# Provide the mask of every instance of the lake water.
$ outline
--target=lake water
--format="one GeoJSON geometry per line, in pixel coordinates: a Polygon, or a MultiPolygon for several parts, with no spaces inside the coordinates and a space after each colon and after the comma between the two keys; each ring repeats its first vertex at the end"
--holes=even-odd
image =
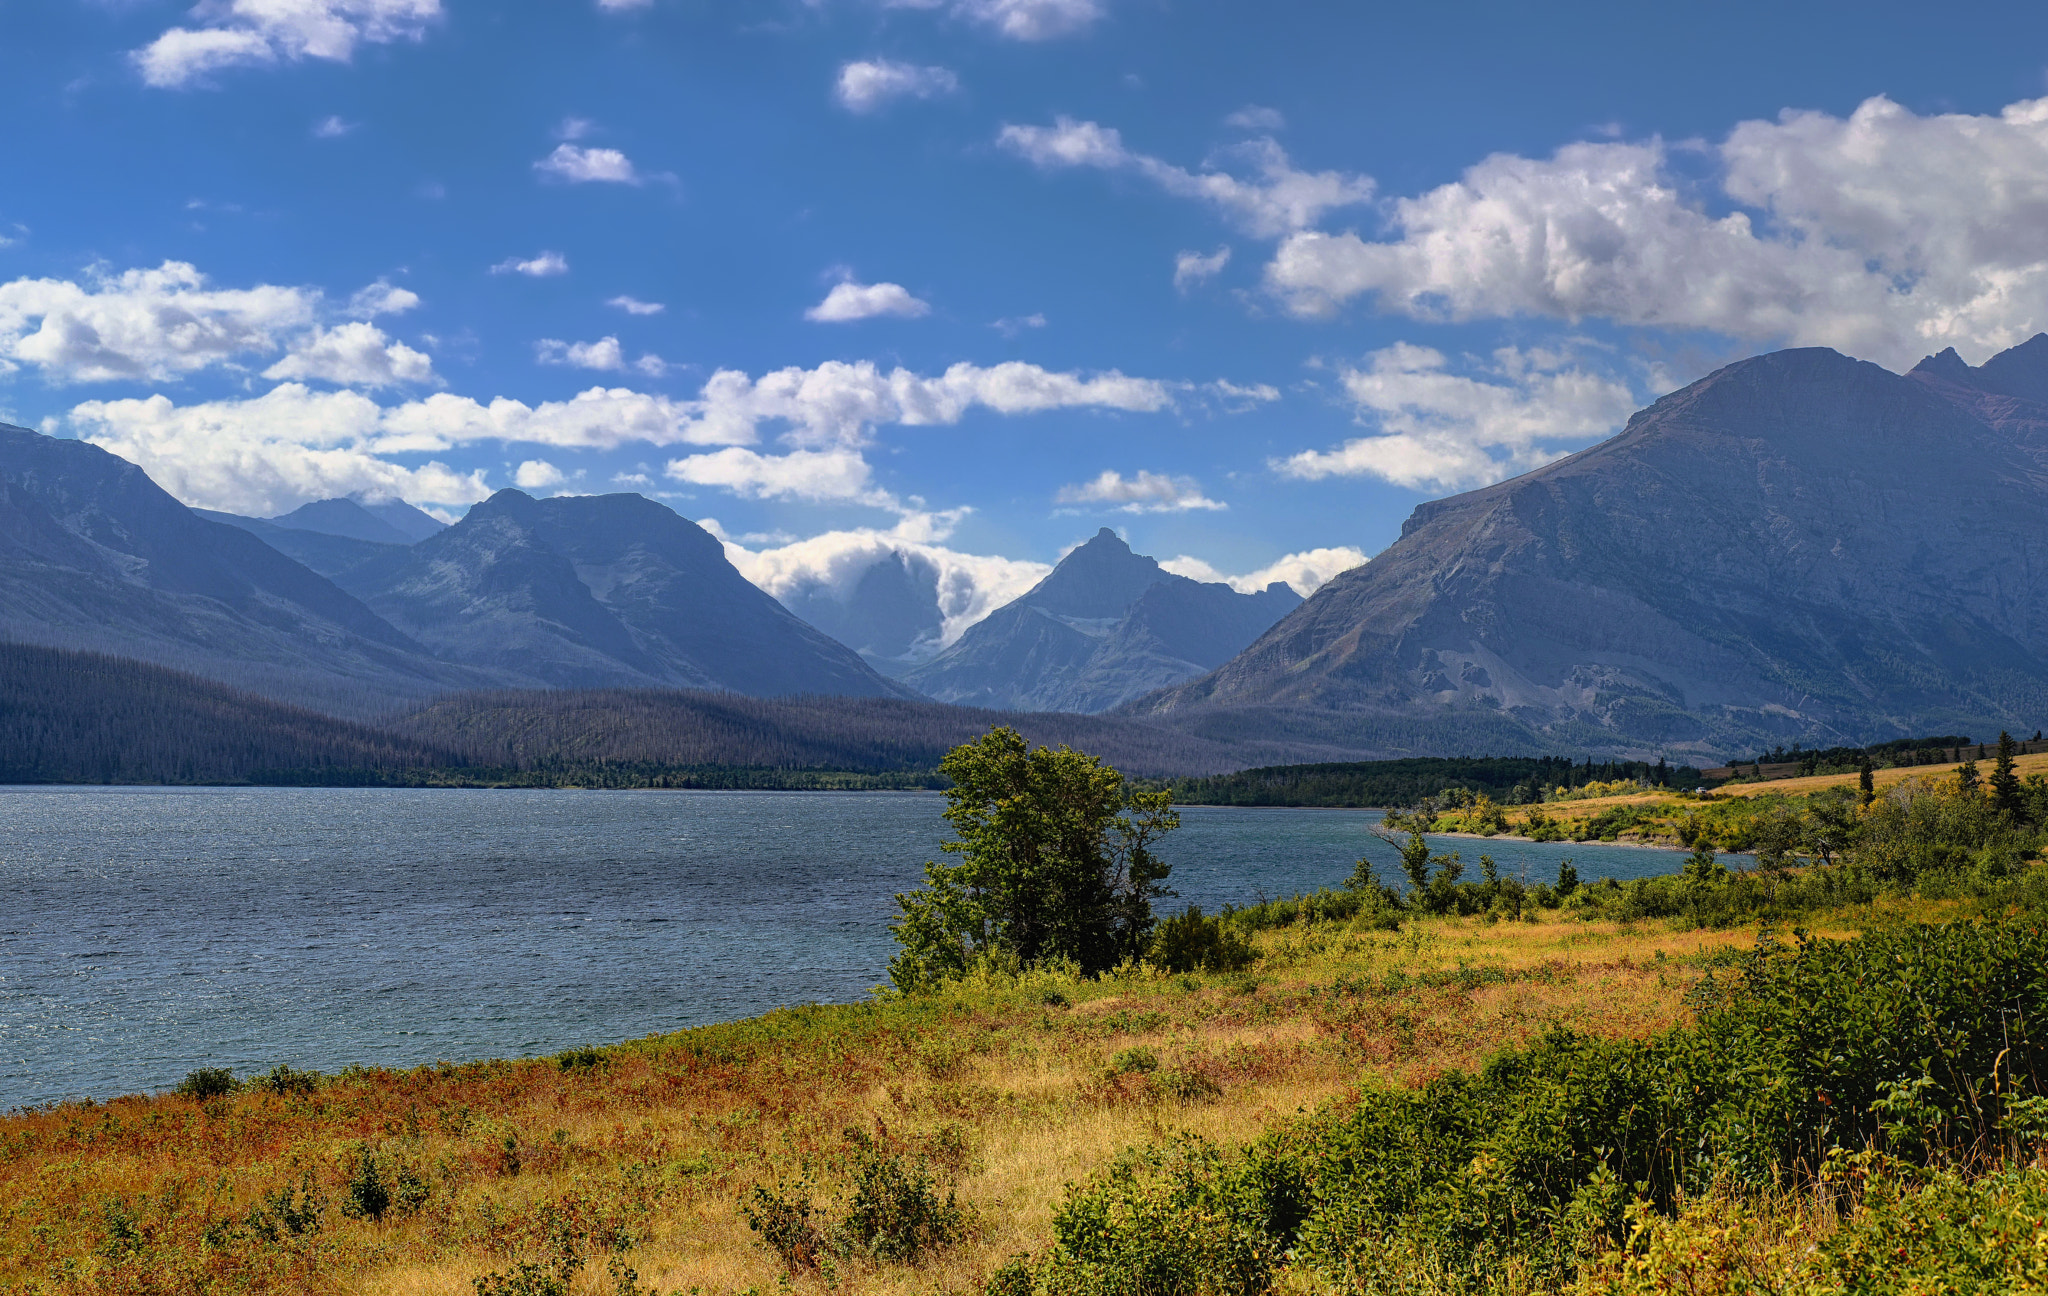
{"type": "MultiPolygon", "coordinates": [[[[538,1054],[760,1013],[781,1004],[855,1000],[886,977],[894,893],[915,887],[944,834],[940,794],[639,792],[317,789],[0,788],[0,1106],[164,1088],[200,1065],[250,1072],[280,1063],[319,1069],[538,1054]]],[[[1181,903],[1217,905],[1341,884],[1360,854],[1372,855],[1384,880],[1398,880],[1397,854],[1370,834],[1377,812],[1190,807],[1164,849],[1181,903]]],[[[1484,850],[1509,873],[1547,881],[1567,854],[1585,878],[1634,877],[1676,869],[1677,854],[1630,847],[1443,839],[1473,866],[1484,850]]]]}

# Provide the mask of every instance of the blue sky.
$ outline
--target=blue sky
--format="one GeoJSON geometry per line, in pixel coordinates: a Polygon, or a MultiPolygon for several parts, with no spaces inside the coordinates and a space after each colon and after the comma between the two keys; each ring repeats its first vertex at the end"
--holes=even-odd
{"type": "Polygon", "coordinates": [[[0,415],[130,456],[190,504],[268,515],[329,494],[401,495],[451,516],[493,489],[645,491],[722,530],[744,570],[772,589],[843,574],[890,545],[940,562],[961,621],[1014,592],[1102,524],[1191,574],[1313,584],[1391,542],[1414,503],[1520,472],[1613,432],[1631,410],[1735,357],[1785,344],[1829,345],[1896,368],[1950,344],[1974,363],[2048,325],[2048,14],[2038,6],[1773,5],[1186,5],[1128,0],[820,0],[786,3],[650,0],[485,6],[454,0],[0,3],[10,142],[0,161],[0,415]]]}

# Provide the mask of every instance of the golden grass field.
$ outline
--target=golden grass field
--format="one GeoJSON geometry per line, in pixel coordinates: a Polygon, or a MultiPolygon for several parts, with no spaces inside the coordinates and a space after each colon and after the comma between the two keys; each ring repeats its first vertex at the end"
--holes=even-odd
{"type": "MultiPolygon", "coordinates": [[[[970,1292],[1010,1254],[1043,1246],[1065,1188],[1131,1145],[1186,1129],[1233,1145],[1370,1077],[1408,1085],[1526,1042],[1556,1022],[1611,1036],[1643,1036],[1678,1022],[1705,954],[1750,942],[1754,932],[1635,930],[1544,914],[1535,922],[1417,918],[1396,934],[1326,923],[1261,934],[1262,963],[1250,974],[1176,977],[1149,971],[1089,983],[1042,973],[959,986],[936,998],[786,1009],[757,1019],[620,1044],[583,1066],[542,1059],[352,1073],[304,1093],[244,1090],[206,1101],[160,1094],[18,1112],[0,1119],[0,1292],[138,1293],[200,1290],[424,1295],[473,1292],[475,1278],[571,1247],[586,1259],[573,1291],[622,1291],[607,1261],[637,1270],[640,1291],[722,1293],[777,1290],[784,1277],[736,1212],[749,1189],[812,1169],[821,1201],[836,1191],[831,1166],[850,1128],[929,1155],[956,1185],[976,1221],[969,1241],[924,1267],[843,1268],[837,1289],[853,1293],[970,1292]],[[343,1214],[347,1178],[363,1151],[408,1174],[425,1198],[376,1222],[343,1214]],[[1166,1096],[1163,1076],[1204,1076],[1219,1096],[1189,1103],[1166,1096]],[[1159,1072],[1109,1076],[1109,1059],[1136,1046],[1155,1052],[1159,1072]],[[294,1213],[313,1224],[294,1236],[274,1223],[294,1213]],[[1368,993],[1331,993],[1341,979],[1368,993]]],[[[1867,909],[1831,920],[1845,934],[1872,920],[1867,909]]]]}

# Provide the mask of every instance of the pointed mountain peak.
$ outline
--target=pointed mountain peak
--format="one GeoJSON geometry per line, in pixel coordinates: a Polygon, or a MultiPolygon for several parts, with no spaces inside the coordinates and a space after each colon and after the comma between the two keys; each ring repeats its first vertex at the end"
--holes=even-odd
{"type": "Polygon", "coordinates": [[[1952,346],[1922,360],[1909,372],[1926,374],[1954,381],[1968,383],[1973,376],[1973,371],[1952,346]]]}
{"type": "Polygon", "coordinates": [[[1019,601],[1059,616],[1082,618],[1120,617],[1145,591],[1166,576],[1155,559],[1134,553],[1123,539],[1105,526],[1093,538],[1068,553],[1050,574],[1019,601]]]}
{"type": "Polygon", "coordinates": [[[288,530],[305,531],[379,543],[410,544],[415,538],[367,509],[355,500],[346,498],[331,498],[310,503],[269,520],[275,525],[288,530]]]}

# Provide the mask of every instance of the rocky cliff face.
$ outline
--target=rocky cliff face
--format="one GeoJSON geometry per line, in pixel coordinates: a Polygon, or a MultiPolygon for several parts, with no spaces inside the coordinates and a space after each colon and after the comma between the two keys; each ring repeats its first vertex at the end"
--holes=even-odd
{"type": "Polygon", "coordinates": [[[1038,586],[970,628],[953,646],[902,678],[940,701],[1003,709],[1099,712],[1162,687],[1194,677],[1224,661],[1301,601],[1290,588],[1278,583],[1255,595],[1240,594],[1226,585],[1201,583],[1163,571],[1155,560],[1136,554],[1106,527],[1071,553],[1038,586]]]}
{"type": "Polygon", "coordinates": [[[879,676],[849,649],[802,621],[738,574],[713,536],[659,503],[631,494],[542,500],[508,489],[472,509],[462,521],[410,547],[392,550],[342,572],[337,580],[392,624],[452,660],[566,687],[654,685],[728,690],[760,696],[811,693],[859,696],[914,696],[879,676]]]}
{"type": "Polygon", "coordinates": [[[2048,336],[1971,369],[1950,353],[1903,377],[1824,349],[1789,350],[1736,363],[1636,414],[1620,435],[1532,474],[1417,508],[1393,546],[1365,566],[1336,578],[1222,669],[1136,705],[1154,716],[1251,707],[1281,710],[1330,737],[1396,722],[1415,735],[1486,730],[1539,746],[1713,755],[1789,738],[1861,741],[1909,734],[2038,727],[2048,707],[2048,336]]]}

